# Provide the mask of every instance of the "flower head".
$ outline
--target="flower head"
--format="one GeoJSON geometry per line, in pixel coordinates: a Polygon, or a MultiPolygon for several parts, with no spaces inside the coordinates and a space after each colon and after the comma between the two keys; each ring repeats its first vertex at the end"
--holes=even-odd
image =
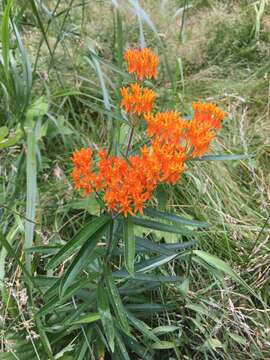
{"type": "Polygon", "coordinates": [[[183,136],[185,131],[187,122],[180,117],[180,114],[174,111],[167,111],[165,112],[159,112],[155,115],[151,114],[145,114],[144,117],[148,125],[147,130],[148,134],[152,137],[158,138],[158,139],[172,143],[173,142],[178,144],[183,136]]]}
{"type": "Polygon", "coordinates": [[[194,103],[193,105],[194,115],[193,119],[188,123],[187,132],[187,137],[191,151],[192,157],[198,156],[200,157],[207,152],[210,146],[211,141],[215,138],[217,129],[218,131],[221,127],[221,122],[227,114],[213,104],[194,103]]]}
{"type": "Polygon", "coordinates": [[[135,83],[128,87],[124,87],[120,89],[122,97],[121,107],[127,112],[138,115],[140,115],[144,113],[148,113],[152,111],[153,105],[156,98],[156,93],[150,89],[146,88],[142,88],[139,84],[135,83]]]}
{"type": "Polygon", "coordinates": [[[91,194],[93,190],[92,185],[92,150],[88,148],[82,148],[82,149],[74,152],[71,158],[72,162],[73,162],[74,168],[71,174],[72,177],[75,185],[76,190],[83,190],[84,194],[87,195],[91,194]]]}
{"type": "MultiPolygon", "coordinates": [[[[174,111],[159,112],[155,114],[151,112],[157,95],[153,90],[141,87],[137,82],[127,87],[120,88],[122,98],[121,107],[128,113],[136,115],[143,115],[147,126],[147,133],[150,141],[148,146],[144,145],[136,156],[121,157],[108,155],[105,150],[99,151],[96,157],[96,165],[93,164],[93,154],[91,149],[83,149],[75,151],[71,159],[74,165],[72,176],[76,189],[83,191],[84,195],[88,195],[94,192],[99,192],[103,199],[109,211],[122,214],[125,216],[132,215],[138,212],[142,214],[146,203],[150,200],[156,187],[161,183],[176,184],[185,168],[185,161],[190,157],[201,156],[208,151],[211,141],[215,138],[217,130],[221,128],[222,121],[226,114],[213,104],[193,103],[194,116],[191,121],[184,120],[178,112],[174,111]]],[[[125,59],[128,64],[128,71],[137,75],[139,79],[156,77],[158,58],[150,49],[134,50],[128,49],[125,54],[125,59]]]]}
{"type": "Polygon", "coordinates": [[[124,55],[124,59],[127,61],[128,67],[128,72],[132,74],[136,74],[141,81],[144,78],[156,78],[157,74],[158,59],[157,55],[147,48],[140,49],[127,49],[124,55]]]}

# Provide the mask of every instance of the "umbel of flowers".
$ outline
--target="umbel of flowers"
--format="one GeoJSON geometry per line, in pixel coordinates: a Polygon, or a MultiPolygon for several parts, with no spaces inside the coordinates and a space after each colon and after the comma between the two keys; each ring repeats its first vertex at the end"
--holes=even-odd
{"type": "Polygon", "coordinates": [[[147,134],[151,145],[142,147],[136,156],[118,157],[109,155],[106,150],[101,150],[94,154],[91,148],[84,148],[73,153],[72,160],[74,167],[72,175],[76,190],[82,190],[84,195],[88,196],[94,192],[103,197],[108,210],[114,213],[122,213],[125,217],[129,214],[143,213],[144,206],[151,198],[156,187],[161,183],[174,184],[179,180],[181,174],[185,169],[185,162],[188,158],[201,156],[207,152],[211,142],[215,137],[226,114],[212,103],[193,103],[194,116],[191,121],[184,120],[178,112],[170,111],[153,113],[152,109],[157,95],[153,90],[142,86],[142,80],[156,78],[157,74],[158,58],[149,48],[128,50],[124,54],[129,73],[134,75],[137,81],[129,86],[120,89],[122,97],[121,107],[130,115],[131,119],[141,117],[147,126],[147,134]]]}

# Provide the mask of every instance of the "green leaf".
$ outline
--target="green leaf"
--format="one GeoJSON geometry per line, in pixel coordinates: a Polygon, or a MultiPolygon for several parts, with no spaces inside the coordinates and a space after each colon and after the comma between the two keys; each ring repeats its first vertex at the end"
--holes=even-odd
{"type": "Polygon", "coordinates": [[[128,322],[127,317],[126,311],[123,305],[117,288],[114,282],[114,280],[110,271],[107,267],[105,270],[105,275],[104,273],[106,283],[109,293],[109,298],[114,310],[116,316],[121,326],[122,330],[128,334],[129,335],[130,334],[130,330],[128,322]]]}
{"type": "Polygon", "coordinates": [[[118,356],[116,359],[126,360],[130,360],[130,358],[124,342],[121,336],[117,331],[116,333],[116,337],[117,351],[117,355],[121,357],[119,358],[118,356]]]}
{"type": "Polygon", "coordinates": [[[164,341],[160,341],[158,342],[153,344],[152,347],[154,349],[160,350],[171,349],[175,348],[175,344],[174,342],[164,341]]]}
{"type": "Polygon", "coordinates": [[[226,333],[233,339],[233,340],[239,344],[244,346],[245,344],[246,346],[246,339],[243,337],[237,334],[229,332],[226,333]]]}
{"type": "Polygon", "coordinates": [[[89,196],[91,197],[84,198],[70,203],[69,206],[73,209],[83,209],[89,212],[90,214],[98,216],[100,214],[100,210],[101,208],[99,203],[95,196],[89,196]]]}
{"type": "Polygon", "coordinates": [[[10,48],[9,37],[9,19],[12,6],[13,2],[12,0],[8,0],[6,7],[5,7],[2,20],[1,37],[2,54],[4,69],[7,81],[9,78],[9,52],[10,48]]]}
{"type": "Polygon", "coordinates": [[[33,119],[37,117],[41,117],[45,115],[48,111],[49,107],[43,96],[42,96],[35,101],[28,110],[26,116],[26,121],[27,123],[32,121],[33,119]]]}
{"type": "MultiPolygon", "coordinates": [[[[27,186],[26,193],[27,197],[26,202],[26,218],[31,221],[25,220],[25,238],[24,249],[32,248],[34,235],[35,216],[36,202],[38,193],[37,184],[37,167],[36,152],[37,148],[35,132],[34,129],[29,129],[27,136],[27,154],[26,158],[27,172],[27,186]]],[[[31,268],[32,254],[27,252],[25,255],[25,259],[26,267],[29,273],[31,273],[31,268]]]]}
{"type": "Polygon", "coordinates": [[[100,229],[110,221],[110,216],[105,214],[101,216],[92,220],[81,229],[79,231],[72,239],[65,244],[49,262],[47,265],[47,269],[52,269],[68,259],[71,255],[89,239],[100,229]]]}
{"type": "Polygon", "coordinates": [[[93,313],[91,314],[90,314],[83,316],[79,319],[71,323],[71,325],[83,324],[87,324],[95,322],[99,320],[100,320],[101,317],[99,313],[93,313]]]}
{"type": "Polygon", "coordinates": [[[10,147],[16,145],[21,139],[23,135],[23,133],[21,129],[19,127],[15,132],[10,134],[7,138],[1,140],[0,143],[0,149],[2,149],[10,147]]]}
{"type": "Polygon", "coordinates": [[[130,221],[130,217],[128,217],[124,219],[123,224],[123,228],[124,248],[124,253],[125,265],[128,272],[132,275],[134,274],[134,269],[135,249],[135,243],[134,224],[130,221]]]}
{"type": "Polygon", "coordinates": [[[162,326],[159,326],[153,329],[153,333],[158,335],[162,335],[177,331],[177,330],[179,331],[180,330],[179,326],[171,325],[166,325],[162,326]]]}
{"type": "Polygon", "coordinates": [[[201,227],[207,227],[211,226],[208,223],[195,220],[192,220],[186,219],[177,215],[166,212],[164,212],[157,210],[153,208],[146,208],[144,211],[145,215],[155,218],[159,218],[183,225],[201,227]]]}
{"type": "Polygon", "coordinates": [[[63,295],[67,288],[71,285],[73,281],[83,268],[87,267],[91,260],[91,255],[94,254],[94,251],[98,242],[103,235],[107,227],[106,223],[96,231],[81,248],[74,259],[69,266],[61,281],[60,291],[62,295],[63,295]]]}
{"type": "Polygon", "coordinates": [[[2,126],[1,128],[0,126],[0,142],[9,134],[9,130],[6,126],[2,126]]]}
{"type": "Polygon", "coordinates": [[[147,338],[153,341],[158,342],[159,340],[157,336],[155,335],[150,327],[142,321],[137,318],[130,312],[128,312],[127,315],[130,322],[134,327],[138,330],[147,338]]]}
{"type": "Polygon", "coordinates": [[[155,230],[161,231],[178,234],[185,235],[189,235],[193,236],[196,235],[200,235],[203,233],[200,231],[192,231],[184,229],[181,229],[172,225],[162,223],[140,218],[138,217],[133,216],[132,218],[131,216],[131,221],[136,225],[148,228],[155,230]]]}
{"type": "Polygon", "coordinates": [[[196,244],[198,242],[195,240],[172,244],[163,244],[157,243],[153,241],[142,238],[136,237],[136,253],[148,252],[152,252],[161,254],[166,255],[171,255],[175,254],[179,251],[192,246],[196,244]]]}
{"type": "Polygon", "coordinates": [[[203,345],[203,347],[211,349],[215,351],[216,350],[219,348],[223,348],[223,346],[221,342],[217,339],[213,338],[208,338],[210,339],[207,339],[203,345]]]}
{"type": "Polygon", "coordinates": [[[135,273],[131,278],[127,272],[123,271],[117,271],[112,274],[114,278],[124,279],[135,280],[143,282],[148,282],[152,283],[155,282],[162,283],[166,283],[181,282],[185,279],[184,277],[176,276],[167,276],[149,275],[137,273],[135,273]]]}
{"type": "Polygon", "coordinates": [[[219,155],[205,155],[200,158],[196,157],[196,158],[191,159],[191,161],[221,161],[240,160],[245,160],[250,158],[254,156],[255,155],[249,154],[223,154],[219,155]]]}
{"type": "Polygon", "coordinates": [[[214,268],[228,275],[237,282],[244,286],[248,291],[261,301],[260,297],[256,294],[253,290],[240,276],[236,274],[230,266],[230,265],[225,262],[217,257],[210,254],[206,252],[199,250],[194,250],[193,253],[203,260],[208,264],[214,268]]]}
{"type": "Polygon", "coordinates": [[[107,293],[104,288],[104,287],[102,282],[98,284],[97,291],[97,305],[101,320],[103,326],[104,332],[108,341],[108,343],[112,352],[114,352],[114,341],[115,333],[113,319],[110,310],[108,297],[107,293]]]}

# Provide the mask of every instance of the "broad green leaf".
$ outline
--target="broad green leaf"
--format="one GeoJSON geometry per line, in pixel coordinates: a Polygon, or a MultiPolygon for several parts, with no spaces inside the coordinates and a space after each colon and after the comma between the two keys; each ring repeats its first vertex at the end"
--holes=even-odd
{"type": "Polygon", "coordinates": [[[153,208],[146,208],[144,211],[145,215],[150,216],[148,217],[158,218],[166,220],[183,225],[201,227],[207,227],[211,226],[208,223],[200,221],[186,219],[178,215],[173,214],[166,212],[164,212],[157,210],[153,208]]]}
{"type": "Polygon", "coordinates": [[[128,218],[124,219],[123,222],[123,228],[124,248],[124,253],[125,265],[128,272],[132,275],[134,274],[134,270],[135,252],[135,242],[134,225],[130,220],[129,216],[128,218]]]}
{"type": "Polygon", "coordinates": [[[109,269],[107,267],[105,270],[105,274],[104,274],[107,287],[107,288],[109,292],[109,298],[114,310],[116,316],[121,326],[122,330],[128,334],[130,334],[130,330],[128,322],[127,317],[126,311],[123,305],[117,288],[115,284],[114,279],[109,269]]]}
{"type": "Polygon", "coordinates": [[[91,313],[93,314],[88,314],[71,323],[71,325],[83,324],[87,324],[92,323],[97,321],[101,318],[99,313],[91,313]]]}
{"type": "Polygon", "coordinates": [[[97,305],[101,320],[103,326],[104,332],[108,341],[108,343],[112,352],[114,352],[114,343],[115,333],[113,320],[110,309],[109,304],[108,296],[102,282],[98,284],[97,291],[97,305]]]}
{"type": "Polygon", "coordinates": [[[51,269],[57,266],[74,254],[76,250],[80,247],[97,232],[101,228],[105,225],[110,221],[110,217],[106,214],[92,220],[81,229],[79,231],[74,237],[63,246],[55,256],[51,259],[47,265],[47,269],[51,269]]]}
{"type": "Polygon", "coordinates": [[[197,157],[192,159],[192,161],[215,161],[240,160],[245,160],[250,158],[254,155],[250,154],[223,154],[219,155],[205,155],[200,158],[197,157]]]}

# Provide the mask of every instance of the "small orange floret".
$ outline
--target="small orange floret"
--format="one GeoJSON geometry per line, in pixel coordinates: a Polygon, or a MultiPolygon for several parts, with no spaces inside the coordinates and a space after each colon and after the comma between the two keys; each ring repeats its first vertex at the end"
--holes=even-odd
{"type": "Polygon", "coordinates": [[[132,74],[136,74],[141,81],[144,78],[156,78],[157,74],[158,56],[154,53],[148,48],[141,49],[127,49],[124,55],[124,59],[125,59],[128,65],[128,72],[132,74]]]}
{"type": "Polygon", "coordinates": [[[122,97],[121,107],[127,112],[133,114],[140,115],[144,113],[148,113],[152,111],[153,105],[157,95],[153,90],[146,88],[142,88],[139,84],[135,83],[128,87],[124,87],[120,89],[122,97]]]}

